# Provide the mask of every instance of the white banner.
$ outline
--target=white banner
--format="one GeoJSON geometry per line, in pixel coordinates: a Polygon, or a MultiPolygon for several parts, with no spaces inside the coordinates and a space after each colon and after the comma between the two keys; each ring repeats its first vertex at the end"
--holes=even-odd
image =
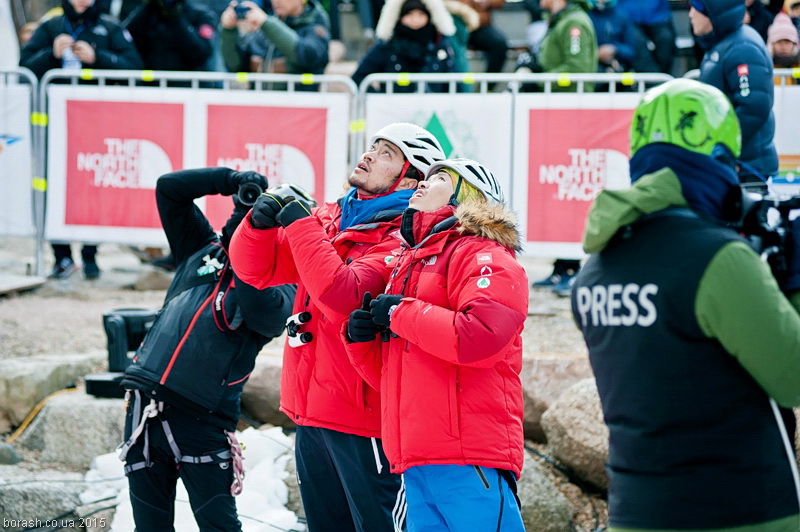
{"type": "MultiPolygon", "coordinates": [[[[501,94],[378,94],[368,93],[366,97],[365,144],[377,130],[393,122],[411,122],[427,129],[440,141],[447,157],[468,157],[486,165],[498,179],[506,197],[511,198],[514,193],[511,176],[512,95],[507,93],[501,94]]],[[[367,149],[364,144],[359,150],[367,149]]]]}
{"type": "Polygon", "coordinates": [[[35,234],[32,213],[32,189],[33,167],[30,119],[31,113],[31,103],[30,87],[21,85],[0,85],[0,187],[3,191],[0,195],[0,235],[31,236],[35,234]]]}
{"type": "MultiPolygon", "coordinates": [[[[238,170],[255,170],[268,176],[271,186],[286,182],[296,183],[308,189],[320,201],[339,197],[346,174],[350,95],[345,93],[302,93],[141,88],[137,87],[96,87],[55,85],[48,87],[49,109],[48,200],[46,231],[47,239],[156,245],[165,244],[154,200],[155,181],[162,174],[181,169],[223,165],[238,170]]],[[[197,201],[215,228],[219,229],[232,212],[231,198],[210,196],[197,201]]]]}
{"type": "Polygon", "coordinates": [[[774,180],[775,190],[780,194],[795,194],[800,193],[800,126],[798,126],[798,119],[800,108],[800,85],[777,85],[775,89],[775,99],[773,109],[776,123],[775,142],[779,157],[779,175],[774,180]]]}

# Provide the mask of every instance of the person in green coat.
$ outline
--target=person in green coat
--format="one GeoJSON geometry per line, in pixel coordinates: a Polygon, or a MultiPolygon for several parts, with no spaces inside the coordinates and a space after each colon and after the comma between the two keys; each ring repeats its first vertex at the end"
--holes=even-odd
{"type": "MultiPolygon", "coordinates": [[[[542,10],[551,12],[547,31],[543,39],[537,56],[526,52],[519,57],[515,71],[519,72],[548,73],[596,73],[598,65],[596,32],[588,13],[591,7],[589,0],[538,0],[542,10]]],[[[573,82],[565,86],[553,83],[552,90],[562,92],[577,92],[577,84],[573,82]]],[[[593,84],[587,84],[583,87],[586,92],[593,90],[593,84]]]]}
{"type": "Polygon", "coordinates": [[[718,88],[693,80],[675,79],[647,91],[634,114],[631,129],[630,189],[600,192],[589,212],[583,243],[584,251],[592,254],[576,278],[571,298],[572,312],[586,342],[609,435],[609,532],[657,531],[778,532],[800,530],[800,490],[793,442],[795,427],[788,428],[779,409],[800,406],[800,220],[793,222],[788,244],[789,273],[776,278],[736,227],[742,218],[743,191],[734,167],[741,152],[741,128],[730,101],[718,88]]]}

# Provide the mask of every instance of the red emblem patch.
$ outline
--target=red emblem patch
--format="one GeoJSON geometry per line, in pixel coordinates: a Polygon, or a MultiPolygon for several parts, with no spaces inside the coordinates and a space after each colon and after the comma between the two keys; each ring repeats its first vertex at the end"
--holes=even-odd
{"type": "Polygon", "coordinates": [[[742,65],[738,65],[737,70],[738,76],[748,76],[749,72],[748,64],[740,64],[742,65]]]}
{"type": "Polygon", "coordinates": [[[570,30],[570,37],[575,38],[576,38],[580,37],[581,33],[581,29],[578,27],[572,27],[570,30]]]}
{"type": "Polygon", "coordinates": [[[205,39],[209,39],[213,38],[214,34],[214,30],[212,26],[208,24],[202,24],[198,30],[198,34],[205,39]]]}
{"type": "Polygon", "coordinates": [[[493,262],[492,255],[491,253],[480,253],[476,255],[476,260],[479,265],[490,264],[493,262]]]}

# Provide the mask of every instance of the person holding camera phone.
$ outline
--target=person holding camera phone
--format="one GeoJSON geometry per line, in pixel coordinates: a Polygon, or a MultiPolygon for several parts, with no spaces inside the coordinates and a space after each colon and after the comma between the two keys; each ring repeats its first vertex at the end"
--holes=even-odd
{"type": "Polygon", "coordinates": [[[609,531],[669,530],[794,531],[800,529],[800,509],[796,457],[791,445],[795,430],[787,431],[778,407],[800,406],[800,230],[800,224],[794,223],[789,253],[789,274],[777,279],[737,230],[743,215],[743,190],[734,168],[743,148],[739,122],[730,100],[718,88],[696,81],[678,78],[648,90],[635,111],[631,126],[630,190],[602,190],[591,207],[582,245],[591,256],[576,278],[571,298],[573,316],[585,338],[609,435],[609,531]]]}
{"type": "Polygon", "coordinates": [[[290,336],[285,347],[281,380],[281,409],[297,426],[295,451],[299,486],[310,531],[377,531],[402,530],[405,517],[405,499],[400,476],[392,473],[381,446],[381,406],[379,393],[365,382],[348,360],[341,333],[351,309],[358,307],[365,292],[377,293],[385,283],[379,273],[356,274],[353,267],[361,261],[390,259],[397,242],[390,234],[399,228],[401,213],[429,166],[445,157],[439,143],[431,133],[415,124],[393,123],[376,132],[349,178],[350,190],[336,202],[311,210],[306,202],[265,194],[260,197],[231,240],[231,261],[239,279],[260,288],[289,282],[299,284],[292,317],[288,324],[290,336]]]}
{"type": "Polygon", "coordinates": [[[504,195],[495,176],[484,165],[468,159],[449,159],[432,165],[403,213],[400,231],[395,234],[397,250],[384,262],[353,264],[359,277],[371,270],[380,272],[387,282],[384,293],[364,295],[362,308],[351,313],[346,327],[347,351],[352,363],[373,389],[380,390],[383,405],[382,424],[383,443],[393,472],[403,474],[408,504],[409,531],[524,531],[516,493],[516,481],[523,467],[523,454],[522,334],[528,306],[527,275],[514,254],[522,248],[514,214],[504,205],[504,195]]]}
{"type": "Polygon", "coordinates": [[[257,2],[246,0],[233,0],[221,15],[221,49],[226,68],[231,72],[247,71],[298,74],[308,73],[322,74],[328,62],[328,45],[330,38],[330,22],[327,14],[315,0],[271,0],[273,15],[268,15],[257,2]]]}
{"type": "Polygon", "coordinates": [[[125,461],[134,518],[138,531],[172,530],[176,484],[178,477],[184,482],[199,530],[241,531],[234,496],[242,491],[241,451],[234,435],[239,416],[241,393],[263,344],[281,334],[295,294],[295,286],[287,284],[258,290],[236,278],[229,263],[228,248],[232,234],[251,208],[235,198],[233,213],[218,236],[193,200],[212,194],[232,195],[245,186],[267,187],[267,178],[254,172],[237,172],[224,167],[177,171],[161,176],[156,183],[156,200],[160,216],[177,268],[163,305],[121,381],[126,391],[125,441],[120,447],[120,458],[125,461]]]}

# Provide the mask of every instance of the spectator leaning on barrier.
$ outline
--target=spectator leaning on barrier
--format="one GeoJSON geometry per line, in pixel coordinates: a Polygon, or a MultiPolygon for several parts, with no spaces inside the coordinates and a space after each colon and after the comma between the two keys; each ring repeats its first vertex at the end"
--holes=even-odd
{"type": "Polygon", "coordinates": [[[372,268],[382,273],[389,285],[374,299],[365,294],[361,309],[351,313],[346,330],[349,357],[369,385],[381,391],[383,444],[393,472],[403,474],[408,504],[409,530],[524,531],[516,495],[516,482],[523,465],[523,401],[520,374],[522,362],[522,331],[528,308],[527,276],[514,256],[521,246],[514,215],[503,205],[503,194],[493,174],[481,164],[467,159],[453,159],[434,164],[408,203],[397,239],[400,247],[385,257],[353,266],[359,272],[372,268]]]}
{"type": "Polygon", "coordinates": [[[207,69],[212,54],[215,31],[214,13],[204,6],[185,0],[143,0],[142,4],[130,14],[123,24],[131,34],[144,63],[144,68],[151,70],[186,71],[203,71],[207,69]]]}
{"type": "MultiPolygon", "coordinates": [[[[106,69],[141,69],[142,62],[129,33],[110,19],[101,15],[93,0],[62,0],[63,14],[52,17],[41,23],[21,49],[20,56],[20,66],[29,68],[40,80],[48,70],[57,68],[78,69],[83,68],[106,69]]],[[[66,278],[77,270],[77,266],[72,257],[72,251],[69,243],[52,243],[55,262],[50,278],[66,278]]],[[[96,261],[97,245],[84,244],[81,252],[84,276],[88,279],[96,279],[101,275],[96,261]]]]}
{"type": "Polygon", "coordinates": [[[183,479],[199,530],[241,531],[234,498],[242,488],[241,452],[234,434],[239,417],[241,392],[263,344],[282,332],[296,290],[292,284],[258,290],[237,280],[230,266],[227,250],[232,233],[250,209],[235,199],[233,212],[219,238],[193,200],[212,194],[233,195],[242,184],[254,183],[266,189],[266,178],[254,172],[236,172],[223,167],[173,172],[160,177],[156,186],[156,203],[177,267],[161,310],[126,371],[122,384],[127,389],[125,439],[119,459],[125,460],[134,518],[138,531],[172,530],[176,480],[183,479]]]}
{"type": "Polygon", "coordinates": [[[298,425],[295,448],[299,486],[310,530],[356,530],[366,532],[402,529],[405,513],[405,499],[400,476],[391,473],[380,440],[381,405],[378,392],[370,388],[349,363],[341,333],[350,311],[359,306],[365,292],[377,293],[385,284],[380,274],[357,275],[353,265],[377,256],[382,261],[397,244],[391,234],[399,228],[400,216],[417,184],[431,164],[444,159],[440,145],[431,133],[413,124],[394,123],[376,132],[348,180],[352,188],[339,200],[312,211],[303,203],[265,195],[258,199],[251,214],[233,236],[231,248],[233,269],[242,280],[259,288],[288,282],[299,283],[294,306],[296,318],[290,328],[300,333],[289,338],[285,347],[281,380],[281,409],[298,425]]]}
{"type": "Polygon", "coordinates": [[[693,80],[678,79],[649,90],[634,113],[631,131],[630,190],[601,191],[591,208],[583,241],[585,251],[592,254],[575,281],[572,298],[572,313],[585,338],[609,434],[609,531],[680,530],[749,530],[761,532],[796,531],[800,526],[795,456],[775,402],[785,407],[800,406],[800,299],[796,290],[800,287],[800,232],[789,238],[791,276],[780,286],[758,254],[728,224],[741,218],[741,190],[734,167],[741,147],[739,123],[727,97],[716,88],[693,80]]]}
{"type": "Polygon", "coordinates": [[[778,157],[774,142],[775,122],[773,112],[774,91],[772,61],[768,54],[764,43],[753,28],[743,25],[744,3],[740,0],[691,0],[689,15],[695,38],[706,51],[701,65],[699,80],[719,88],[731,100],[741,126],[742,140],[741,167],[738,175],[744,183],[761,183],[763,179],[776,175],[778,170],[778,157]]]}
{"type": "MultiPolygon", "coordinates": [[[[769,27],[768,35],[767,47],[772,59],[774,68],[796,68],[800,67],[800,49],[797,44],[800,38],[797,30],[787,15],[783,13],[779,13],[775,18],[773,24],[769,27]]],[[[777,77],[775,77],[775,84],[780,85],[784,83],[789,84],[795,84],[796,80],[792,77],[787,77],[783,80],[777,77]]]]}
{"type": "MultiPolygon", "coordinates": [[[[450,37],[455,34],[455,26],[452,17],[441,0],[388,0],[381,13],[376,30],[377,41],[365,54],[352,78],[356,84],[360,84],[367,75],[375,73],[446,73],[455,71],[455,53],[450,43],[450,37]]],[[[431,92],[443,92],[447,90],[447,83],[429,83],[426,89],[431,92]]],[[[394,85],[394,92],[416,92],[416,83],[405,86],[394,85]]]]}
{"type": "Polygon", "coordinates": [[[232,2],[223,13],[221,19],[221,45],[226,67],[230,71],[258,71],[297,74],[307,73],[322,74],[328,62],[328,46],[330,39],[330,25],[327,13],[313,0],[272,0],[273,15],[269,15],[254,2],[244,0],[237,9],[244,14],[240,25],[237,19],[236,2],[232,2]],[[255,57],[259,63],[263,60],[263,66],[252,68],[252,61],[255,57]]]}

